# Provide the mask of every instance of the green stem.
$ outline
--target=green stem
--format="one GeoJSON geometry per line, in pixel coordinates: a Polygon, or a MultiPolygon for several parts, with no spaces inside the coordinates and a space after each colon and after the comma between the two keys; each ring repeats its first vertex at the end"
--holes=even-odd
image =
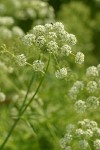
{"type": "Polygon", "coordinates": [[[48,62],[44,75],[41,80],[35,92],[28,103],[27,103],[21,113],[21,115],[24,113],[27,108],[31,103],[32,101],[35,97],[38,92],[43,81],[47,72],[50,61],[50,56],[49,54],[49,58],[48,62]]]}
{"type": "MultiPolygon", "coordinates": [[[[12,126],[7,136],[2,144],[0,148],[0,150],[2,150],[7,142],[14,129],[17,124],[18,120],[19,122],[20,116],[19,119],[18,117],[12,126]]],[[[28,89],[23,102],[22,105],[19,110],[19,115],[21,111],[22,110],[25,103],[30,90],[31,86],[33,82],[33,79],[34,75],[32,75],[32,79],[31,79],[29,84],[28,89]]]]}
{"type": "MultiPolygon", "coordinates": [[[[32,76],[32,79],[30,81],[27,92],[25,96],[24,100],[20,109],[19,108],[19,112],[21,112],[21,111],[23,108],[27,99],[29,92],[33,82],[34,77],[34,73],[32,76]]],[[[19,114],[20,114],[20,113],[19,113],[19,114]]]]}
{"type": "Polygon", "coordinates": [[[56,62],[58,69],[60,69],[59,63],[55,54],[53,54],[55,62],[56,62]]]}
{"type": "Polygon", "coordinates": [[[8,134],[0,147],[0,150],[3,150],[4,147],[12,133],[20,118],[17,118],[13,125],[12,126],[8,134]]]}
{"type": "MultiPolygon", "coordinates": [[[[19,111],[19,116],[14,123],[11,128],[8,134],[0,147],[0,150],[4,150],[3,149],[11,135],[18,122],[23,114],[27,108],[31,103],[32,101],[35,97],[39,90],[44,79],[47,72],[50,61],[50,54],[49,57],[48,63],[46,68],[45,73],[41,80],[40,81],[40,82],[35,92],[32,97],[27,104],[27,106],[26,104],[23,110],[23,105],[24,107],[23,103],[19,111]]],[[[28,96],[29,88],[28,91],[23,102],[25,104],[27,96],[28,96]]],[[[30,86],[31,86],[31,85],[30,84],[30,86]]]]}

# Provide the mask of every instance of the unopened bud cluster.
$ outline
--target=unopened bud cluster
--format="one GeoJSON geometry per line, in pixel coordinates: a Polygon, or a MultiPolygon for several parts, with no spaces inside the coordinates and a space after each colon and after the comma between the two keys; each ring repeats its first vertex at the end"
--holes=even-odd
{"type": "Polygon", "coordinates": [[[62,68],[60,69],[55,72],[55,76],[60,79],[62,79],[66,77],[67,77],[67,68],[62,68]]]}
{"type": "Polygon", "coordinates": [[[26,64],[26,60],[27,60],[25,55],[23,54],[19,54],[21,55],[16,56],[16,62],[17,62],[19,66],[25,66],[26,64]]]}
{"type": "Polygon", "coordinates": [[[33,69],[34,71],[38,71],[43,72],[44,66],[45,66],[43,62],[40,60],[35,60],[33,63],[33,69]]]}

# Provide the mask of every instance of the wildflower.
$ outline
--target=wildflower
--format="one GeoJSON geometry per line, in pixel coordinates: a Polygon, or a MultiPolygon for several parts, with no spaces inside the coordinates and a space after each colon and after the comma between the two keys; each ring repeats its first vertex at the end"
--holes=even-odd
{"type": "Polygon", "coordinates": [[[75,100],[75,98],[76,100],[79,92],[80,94],[80,90],[81,92],[84,88],[84,84],[83,81],[76,81],[73,85],[69,91],[69,96],[73,99],[75,100]]]}
{"type": "Polygon", "coordinates": [[[76,44],[77,42],[76,36],[72,34],[67,34],[67,37],[68,45],[72,46],[76,44]]]}
{"type": "Polygon", "coordinates": [[[96,139],[94,142],[94,146],[95,150],[100,150],[100,139],[96,139]]]}
{"type": "Polygon", "coordinates": [[[29,33],[25,35],[22,39],[23,44],[25,44],[25,45],[30,47],[31,46],[32,46],[35,41],[36,36],[33,34],[29,34],[29,33]]]}
{"type": "Polygon", "coordinates": [[[84,137],[84,132],[81,128],[77,128],[79,129],[76,129],[75,134],[78,138],[80,138],[84,137]]]}
{"type": "Polygon", "coordinates": [[[99,76],[99,71],[98,73],[97,67],[93,66],[89,67],[88,67],[86,71],[86,76],[91,77],[95,77],[99,76]]]}
{"type": "Polygon", "coordinates": [[[44,36],[39,36],[36,40],[37,47],[38,45],[40,48],[43,47],[46,42],[46,38],[45,40],[44,36]]]}
{"type": "Polygon", "coordinates": [[[53,24],[53,29],[58,32],[64,30],[64,26],[61,22],[57,22],[53,24]]]}
{"type": "Polygon", "coordinates": [[[84,85],[83,81],[76,81],[73,86],[77,88],[79,90],[83,90],[84,86],[84,85]]]}
{"type": "Polygon", "coordinates": [[[80,140],[79,143],[79,145],[82,150],[86,150],[88,146],[89,146],[87,141],[85,140],[80,140]]]}
{"type": "Polygon", "coordinates": [[[25,55],[23,54],[21,54],[16,57],[16,62],[17,62],[19,66],[25,66],[26,64],[26,60],[27,60],[25,55]]]}
{"type": "Polygon", "coordinates": [[[94,81],[89,81],[87,84],[87,88],[86,88],[89,93],[92,93],[96,91],[97,89],[97,83],[94,81]]]}
{"type": "Polygon", "coordinates": [[[33,63],[33,67],[34,71],[38,71],[43,72],[44,67],[44,63],[40,60],[35,60],[33,63]]]}
{"type": "Polygon", "coordinates": [[[55,76],[60,79],[62,79],[66,77],[67,75],[67,68],[62,68],[60,69],[55,72],[55,76]]]}
{"type": "Polygon", "coordinates": [[[84,133],[85,138],[87,139],[92,137],[93,135],[93,133],[91,129],[87,129],[84,133]]]}
{"type": "Polygon", "coordinates": [[[79,113],[84,113],[86,109],[86,103],[84,101],[80,100],[76,101],[76,103],[74,105],[75,110],[79,113]]]}
{"type": "Polygon", "coordinates": [[[62,30],[58,32],[57,35],[60,42],[66,44],[68,41],[67,33],[68,35],[68,33],[64,30],[62,30]]]}
{"type": "Polygon", "coordinates": [[[75,125],[71,124],[69,124],[68,126],[67,124],[66,131],[67,133],[71,133],[75,128],[75,125]]]}
{"type": "Polygon", "coordinates": [[[53,28],[52,24],[45,24],[45,27],[47,31],[51,31],[53,28]]]}
{"type": "Polygon", "coordinates": [[[66,144],[67,144],[71,143],[72,139],[72,135],[70,133],[66,133],[64,136],[65,141],[66,139],[66,144]]]}
{"type": "Polygon", "coordinates": [[[57,53],[58,49],[58,46],[56,42],[52,41],[51,41],[47,43],[47,51],[50,53],[57,53]]]}
{"type": "Polygon", "coordinates": [[[77,96],[79,92],[79,91],[76,86],[74,86],[69,90],[69,94],[70,98],[75,100],[76,98],[77,100],[77,96]]]}
{"type": "Polygon", "coordinates": [[[50,40],[55,40],[57,37],[56,33],[54,32],[49,32],[47,38],[50,40]]]}
{"type": "Polygon", "coordinates": [[[93,132],[95,135],[100,137],[100,128],[96,127],[94,127],[93,130],[93,132]]]}
{"type": "Polygon", "coordinates": [[[86,101],[87,105],[88,108],[91,109],[96,109],[99,105],[99,98],[98,98],[94,96],[89,96],[86,101]]]}
{"type": "Polygon", "coordinates": [[[65,148],[66,146],[66,140],[67,139],[63,138],[60,140],[60,144],[61,148],[65,148]]]}
{"type": "Polygon", "coordinates": [[[69,55],[71,52],[71,47],[68,45],[63,45],[61,48],[61,54],[65,56],[69,56],[69,55]]]}
{"type": "Polygon", "coordinates": [[[32,31],[33,33],[36,37],[40,36],[44,34],[46,30],[45,31],[45,26],[41,25],[38,25],[34,27],[32,31]]]}
{"type": "Polygon", "coordinates": [[[75,63],[82,64],[84,61],[84,54],[81,52],[77,52],[76,56],[75,57],[75,63]]]}
{"type": "Polygon", "coordinates": [[[84,119],[84,126],[82,127],[87,128],[93,130],[93,128],[97,127],[97,123],[94,121],[92,121],[88,119],[84,119]]]}

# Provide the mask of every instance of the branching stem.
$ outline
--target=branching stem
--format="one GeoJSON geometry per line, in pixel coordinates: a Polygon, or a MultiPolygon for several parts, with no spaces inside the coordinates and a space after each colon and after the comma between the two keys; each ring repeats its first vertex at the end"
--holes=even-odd
{"type": "Polygon", "coordinates": [[[35,92],[27,104],[25,106],[26,99],[27,101],[27,97],[29,93],[32,83],[33,79],[33,75],[32,78],[28,87],[28,89],[25,97],[22,105],[20,109],[19,110],[19,116],[15,121],[10,130],[8,134],[3,142],[0,147],[0,150],[4,150],[3,149],[11,135],[13,131],[21,117],[24,113],[35,97],[39,90],[42,84],[47,72],[49,66],[50,60],[50,55],[49,53],[49,58],[45,72],[39,83],[39,84],[35,92]]]}

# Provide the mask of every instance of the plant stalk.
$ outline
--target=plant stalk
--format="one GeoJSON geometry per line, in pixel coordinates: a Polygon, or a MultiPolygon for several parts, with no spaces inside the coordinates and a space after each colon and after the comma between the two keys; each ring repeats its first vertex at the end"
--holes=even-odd
{"type": "MultiPolygon", "coordinates": [[[[49,53],[49,58],[46,68],[45,72],[39,83],[39,84],[35,92],[27,104],[27,106],[26,104],[24,108],[24,105],[25,103],[30,90],[32,83],[32,82],[30,82],[27,92],[22,105],[20,109],[19,110],[19,116],[15,121],[10,130],[8,134],[3,142],[0,147],[0,150],[3,150],[4,147],[8,141],[13,131],[21,117],[26,110],[27,108],[31,103],[35,97],[39,90],[42,84],[47,72],[49,66],[50,60],[50,55],[49,53]]],[[[31,80],[32,81],[33,80],[33,76],[31,80]]]]}

